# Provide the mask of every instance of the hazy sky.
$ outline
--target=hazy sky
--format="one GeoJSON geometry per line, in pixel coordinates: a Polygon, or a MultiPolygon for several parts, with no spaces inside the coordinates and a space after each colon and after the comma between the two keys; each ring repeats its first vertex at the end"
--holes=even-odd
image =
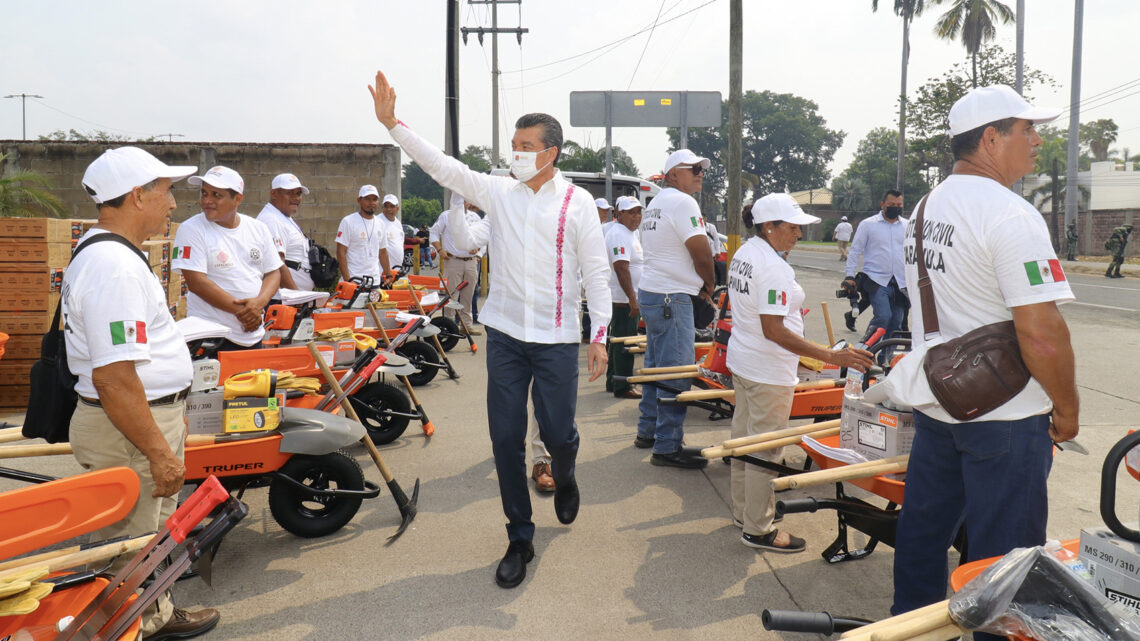
{"type": "MultiPolygon", "coordinates": [[[[443,147],[445,2],[438,0],[200,0],[191,4],[133,0],[0,0],[0,95],[25,92],[45,96],[26,103],[29,138],[60,129],[101,130],[130,135],[180,134],[183,141],[389,143],[392,139],[374,119],[366,87],[377,68],[383,69],[399,92],[397,114],[423,136],[443,147]]],[[[529,111],[549,111],[564,123],[567,138],[593,146],[604,144],[603,128],[569,128],[568,95],[573,90],[717,90],[727,97],[729,0],[522,0],[523,46],[511,36],[500,37],[501,95],[501,149],[508,150],[514,119],[529,111]],[[660,10],[660,24],[650,33],[635,34],[652,25],[660,10]]],[[[890,10],[891,0],[872,14],[870,0],[745,0],[744,88],[792,93],[814,100],[830,126],[848,134],[832,165],[833,175],[846,167],[859,140],[875,126],[894,126],[900,67],[901,21],[890,10]]],[[[1082,97],[1090,107],[1081,119],[1114,118],[1122,131],[1116,146],[1140,153],[1140,74],[1132,63],[1140,4],[1134,0],[1101,0],[1086,3],[1082,97]]],[[[1038,104],[1065,106],[1069,101],[1074,0],[1026,0],[1026,63],[1054,76],[1061,88],[1032,96],[1038,104]]],[[[460,145],[491,144],[490,39],[481,47],[473,35],[460,51],[460,145]]],[[[966,58],[962,45],[936,40],[931,31],[944,7],[934,6],[912,25],[911,89],[966,58]]],[[[630,152],[644,176],[660,171],[669,144],[663,129],[625,128],[614,130],[614,142],[630,152]]],[[[21,132],[20,99],[0,100],[0,139],[19,139],[21,132]]],[[[461,26],[490,26],[489,6],[460,4],[461,26]]],[[[520,5],[501,5],[499,26],[520,26],[520,5]]],[[[1013,24],[1000,27],[998,42],[1013,52],[1015,32],[1013,24]]]]}

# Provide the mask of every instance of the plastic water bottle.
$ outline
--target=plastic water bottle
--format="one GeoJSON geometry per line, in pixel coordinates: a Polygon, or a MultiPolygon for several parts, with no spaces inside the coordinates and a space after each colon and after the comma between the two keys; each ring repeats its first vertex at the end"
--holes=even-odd
{"type": "Polygon", "coordinates": [[[1078,555],[1070,550],[1062,546],[1060,542],[1056,540],[1049,540],[1044,544],[1044,549],[1064,565],[1070,570],[1085,580],[1091,582],[1093,579],[1092,575],[1084,561],[1080,559],[1078,555]]]}
{"type": "MultiPolygon", "coordinates": [[[[863,385],[865,374],[854,367],[848,367],[844,394],[845,398],[853,400],[859,400],[863,398],[863,385]]],[[[865,343],[856,344],[855,348],[865,350],[877,342],[885,333],[885,328],[878,328],[869,338],[865,343]]]]}
{"type": "Polygon", "coordinates": [[[9,638],[13,641],[50,641],[56,638],[60,632],[66,629],[73,619],[71,616],[66,616],[58,621],[55,625],[45,624],[29,626],[24,627],[18,630],[9,637],[4,637],[5,640],[9,638]]]}

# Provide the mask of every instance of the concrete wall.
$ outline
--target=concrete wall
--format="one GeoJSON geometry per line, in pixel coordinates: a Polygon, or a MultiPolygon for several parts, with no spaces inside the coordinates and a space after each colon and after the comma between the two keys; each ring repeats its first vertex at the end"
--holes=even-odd
{"type": "MultiPolygon", "coordinates": [[[[334,253],[334,237],[340,218],[357,209],[356,196],[360,185],[372,183],[383,193],[400,194],[400,149],[394,145],[348,144],[233,143],[159,142],[137,144],[168,164],[198,166],[199,174],[215,165],[226,165],[241,174],[246,184],[241,212],[255,217],[267,200],[272,179],[278,173],[293,172],[311,192],[304,200],[297,219],[304,231],[334,253]]],[[[122,143],[0,141],[0,153],[8,156],[0,168],[0,175],[19,169],[35,171],[48,177],[55,193],[67,206],[66,218],[96,218],[97,213],[93,202],[79,184],[88,164],[105,150],[122,143]]],[[[198,190],[182,181],[173,189],[179,205],[173,219],[180,222],[199,212],[198,190]]]]}

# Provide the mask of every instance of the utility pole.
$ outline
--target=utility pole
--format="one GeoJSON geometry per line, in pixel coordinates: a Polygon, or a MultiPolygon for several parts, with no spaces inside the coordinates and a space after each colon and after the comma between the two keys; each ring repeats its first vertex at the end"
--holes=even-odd
{"type": "Polygon", "coordinates": [[[1023,94],[1024,76],[1024,39],[1025,17],[1025,0],[1017,0],[1016,7],[1016,65],[1015,88],[1018,94],[1023,94]]]}
{"type": "Polygon", "coordinates": [[[741,179],[742,161],[742,0],[731,0],[730,9],[729,76],[729,113],[727,173],[728,180],[726,234],[728,238],[728,260],[730,261],[741,244],[742,228],[742,183],[741,179]]]}
{"type": "MultiPolygon", "coordinates": [[[[459,123],[458,105],[459,95],[458,60],[458,28],[459,0],[447,0],[447,6],[445,44],[445,152],[455,158],[459,157],[458,129],[459,123]]],[[[449,195],[445,189],[445,198],[449,195]]],[[[445,200],[444,207],[449,206],[445,200]]]]}
{"type": "Polygon", "coordinates": [[[1052,185],[1052,195],[1051,199],[1054,248],[1056,250],[1060,250],[1060,233],[1058,221],[1059,217],[1060,199],[1059,170],[1059,159],[1053,158],[1051,171],[1052,185]]]}
{"type": "Polygon", "coordinates": [[[43,96],[32,94],[21,93],[19,94],[13,94],[5,96],[6,99],[17,98],[21,98],[22,118],[22,139],[27,141],[26,126],[26,98],[32,98],[43,99],[43,96]]]}
{"type": "Polygon", "coordinates": [[[169,142],[173,142],[173,137],[184,137],[184,135],[175,133],[162,133],[164,134],[159,134],[155,137],[161,138],[162,137],[167,137],[169,142]]]}
{"type": "Polygon", "coordinates": [[[1069,223],[1076,221],[1078,204],[1078,162],[1080,95],[1083,18],[1084,0],[1075,0],[1073,52],[1071,90],[1066,176],[1066,195],[1064,215],[1066,228],[1069,223]]]}
{"type": "Polygon", "coordinates": [[[500,130],[499,121],[499,78],[501,74],[499,69],[497,37],[499,33],[514,33],[521,47],[522,33],[526,33],[530,30],[523,28],[498,28],[497,9],[498,4],[521,4],[521,0],[468,0],[468,4],[472,5],[483,4],[490,4],[492,9],[492,27],[488,29],[482,27],[461,29],[464,44],[466,44],[468,33],[475,32],[481,45],[483,44],[483,37],[485,33],[491,33],[492,39],[492,164],[497,165],[500,157],[499,134],[500,130]]]}

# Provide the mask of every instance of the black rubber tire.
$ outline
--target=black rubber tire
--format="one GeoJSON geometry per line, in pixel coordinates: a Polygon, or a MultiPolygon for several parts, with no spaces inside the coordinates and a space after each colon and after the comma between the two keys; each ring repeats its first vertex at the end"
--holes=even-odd
{"type": "MultiPolygon", "coordinates": [[[[417,367],[423,362],[440,363],[443,359],[434,346],[422,341],[409,341],[396,350],[396,353],[409,359],[411,363],[417,367]]],[[[417,387],[425,385],[435,378],[440,368],[427,366],[421,368],[419,372],[406,376],[411,384],[417,387]]]]}
{"type": "Polygon", "coordinates": [[[442,317],[436,317],[431,319],[431,324],[442,330],[438,337],[441,345],[445,352],[449,352],[457,345],[460,340],[460,328],[458,324],[450,318],[442,317]]]}
{"type": "Polygon", "coordinates": [[[385,414],[385,410],[407,413],[412,411],[411,402],[402,389],[390,384],[377,381],[364,386],[354,394],[348,398],[374,444],[380,445],[390,443],[403,434],[411,420],[405,416],[394,416],[385,414]]]}
{"type": "MultiPolygon", "coordinates": [[[[306,497],[292,485],[279,479],[274,479],[269,486],[269,508],[274,519],[282,528],[299,537],[310,538],[322,537],[337,531],[354,517],[362,502],[363,498],[350,496],[318,497],[306,497]]],[[[342,450],[319,456],[295,455],[281,468],[281,472],[309,487],[316,489],[339,489],[360,490],[364,489],[364,476],[358,464],[342,450]]]]}

